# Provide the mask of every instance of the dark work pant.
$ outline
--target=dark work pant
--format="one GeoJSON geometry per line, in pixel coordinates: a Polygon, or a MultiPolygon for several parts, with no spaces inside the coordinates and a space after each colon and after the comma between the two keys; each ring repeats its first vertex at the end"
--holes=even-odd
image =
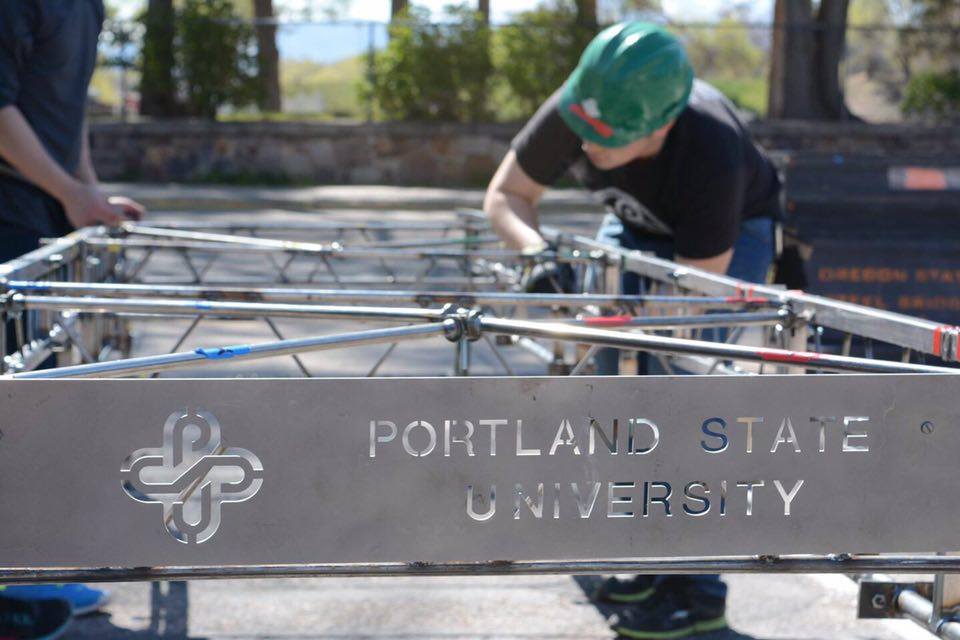
{"type": "MultiPolygon", "coordinates": [[[[774,258],[774,221],[770,218],[756,218],[743,221],[734,248],[732,260],[727,272],[730,276],[750,282],[763,283],[774,258]]],[[[653,252],[659,257],[671,260],[675,257],[672,238],[636,237],[614,215],[608,215],[601,226],[596,239],[626,248],[653,252]]],[[[651,586],[667,590],[681,590],[696,598],[711,601],[725,600],[727,588],[716,573],[707,575],[643,576],[651,586]]],[[[616,375],[619,371],[619,351],[615,349],[601,349],[597,356],[598,375],[616,375]]],[[[635,273],[627,272],[622,276],[621,293],[626,295],[643,293],[645,288],[642,279],[635,273]]],[[[645,354],[638,354],[639,374],[661,374],[666,373],[657,362],[645,354]]]]}
{"type": "MultiPolygon", "coordinates": [[[[0,265],[39,248],[41,235],[36,232],[16,226],[0,224],[0,265]]],[[[16,334],[14,321],[7,321],[4,328],[6,339],[6,351],[4,355],[8,355],[16,350],[16,334]]]]}

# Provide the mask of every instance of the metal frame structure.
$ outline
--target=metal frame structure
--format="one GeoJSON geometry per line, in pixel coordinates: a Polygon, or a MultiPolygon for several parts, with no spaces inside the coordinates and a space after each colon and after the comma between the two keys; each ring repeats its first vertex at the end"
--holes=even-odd
{"type": "MultiPolygon", "coordinates": [[[[500,249],[481,213],[465,211],[440,221],[262,223],[249,225],[202,222],[172,226],[129,224],[120,229],[89,228],[52,241],[40,249],[0,267],[0,312],[6,331],[0,333],[6,352],[0,372],[7,379],[97,378],[156,375],[160,372],[291,355],[304,377],[315,375],[298,356],[307,352],[376,344],[389,345],[367,373],[375,376],[400,342],[443,336],[453,344],[453,374],[472,375],[472,352],[484,342],[507,375],[515,374],[501,349],[518,349],[537,357],[556,375],[587,373],[599,348],[621,348],[624,362],[647,352],[667,370],[731,375],[844,372],[919,374],[957,374],[960,328],[793,291],[742,282],[548,228],[543,232],[555,251],[534,257],[500,249]],[[181,349],[199,323],[213,320],[263,320],[277,339],[270,342],[181,349]],[[175,318],[191,320],[170,353],[132,357],[131,326],[175,318]],[[569,263],[587,293],[523,293],[522,284],[537,262],[569,263]],[[287,340],[274,318],[385,323],[389,326],[287,340]],[[239,258],[269,265],[268,276],[253,268],[246,278],[216,278],[218,262],[239,258]],[[647,279],[649,286],[643,295],[624,296],[617,292],[621,274],[629,270],[647,279]],[[874,342],[897,350],[897,360],[873,357],[874,342]],[[837,348],[823,341],[825,329],[842,335],[837,348]],[[705,339],[705,332],[722,328],[722,341],[705,339]],[[851,355],[855,340],[864,344],[863,356],[851,355]],[[755,344],[738,342],[751,329],[755,344]],[[8,332],[15,336],[15,349],[7,348],[8,332]],[[159,277],[150,269],[160,260],[159,277]]],[[[886,592],[884,611],[920,619],[942,637],[960,638],[960,624],[945,621],[941,605],[945,573],[960,573],[960,557],[939,555],[841,555],[829,556],[772,556],[559,562],[330,565],[73,570],[69,568],[24,570],[0,569],[0,582],[141,580],[292,575],[475,575],[495,573],[749,572],[938,573],[932,604],[911,588],[886,592]]]]}

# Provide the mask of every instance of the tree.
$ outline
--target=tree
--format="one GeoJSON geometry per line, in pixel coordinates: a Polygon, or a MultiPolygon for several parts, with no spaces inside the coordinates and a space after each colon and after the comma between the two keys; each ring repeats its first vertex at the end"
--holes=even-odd
{"type": "Polygon", "coordinates": [[[389,27],[389,45],[375,57],[375,72],[371,74],[369,91],[383,114],[392,119],[474,122],[486,120],[488,113],[486,99],[493,68],[489,51],[490,29],[471,5],[454,5],[445,8],[450,21],[439,24],[432,23],[429,11],[415,6],[408,9],[403,20],[396,21],[389,27]]]}
{"type": "Polygon", "coordinates": [[[576,66],[583,50],[596,32],[582,26],[583,13],[567,3],[556,3],[519,13],[512,22],[496,31],[497,66],[501,77],[506,83],[509,99],[504,101],[517,105],[518,117],[528,117],[561,85],[576,66]]]}
{"type": "Polygon", "coordinates": [[[901,0],[902,7],[908,18],[912,29],[901,32],[900,46],[904,72],[907,80],[902,106],[904,113],[937,121],[960,121],[960,5],[954,0],[901,0]]]}
{"type": "Polygon", "coordinates": [[[249,24],[239,19],[228,0],[185,0],[178,21],[177,55],[178,69],[188,115],[214,119],[221,106],[243,107],[259,100],[259,88],[256,57],[253,53],[255,36],[249,24]]]}
{"type": "Polygon", "coordinates": [[[583,29],[592,32],[596,32],[598,27],[597,0],[575,0],[577,20],[577,25],[583,29]]]}
{"type": "Polygon", "coordinates": [[[141,18],[145,26],[141,65],[141,78],[140,87],[141,99],[140,114],[152,117],[174,117],[182,113],[177,97],[177,87],[174,75],[176,65],[175,52],[175,13],[173,0],[149,0],[146,11],[141,18]]]}
{"type": "Polygon", "coordinates": [[[851,117],[844,104],[839,75],[839,68],[844,48],[849,0],[821,0],[815,12],[811,0],[776,0],[774,19],[774,33],[770,76],[769,115],[773,118],[839,120],[851,117]]]}
{"type": "Polygon", "coordinates": [[[409,4],[409,0],[391,0],[391,20],[394,20],[401,16],[408,8],[409,4]]]}
{"type": "Polygon", "coordinates": [[[490,0],[478,0],[478,6],[477,10],[481,16],[482,20],[485,24],[489,25],[491,16],[490,0]]]}
{"type": "Polygon", "coordinates": [[[279,54],[276,40],[277,28],[274,22],[274,9],[272,0],[253,0],[253,9],[256,22],[257,55],[258,63],[258,78],[260,85],[260,95],[259,106],[261,111],[274,112],[282,112],[282,105],[280,81],[280,68],[279,54]]]}

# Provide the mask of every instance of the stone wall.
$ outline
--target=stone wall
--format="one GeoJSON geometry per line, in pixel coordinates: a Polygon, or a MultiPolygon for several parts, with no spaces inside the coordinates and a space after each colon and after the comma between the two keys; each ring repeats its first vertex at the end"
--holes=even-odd
{"type": "MultiPolygon", "coordinates": [[[[217,182],[263,184],[370,184],[457,187],[484,185],[506,151],[517,125],[458,125],[403,123],[376,124],[262,123],[218,123],[183,121],[129,123],[99,123],[91,126],[94,161],[103,180],[116,181],[173,182],[217,182]]],[[[960,154],[960,133],[956,129],[897,125],[863,125],[786,122],[757,122],[750,126],[756,136],[768,149],[840,153],[960,154]]]]}

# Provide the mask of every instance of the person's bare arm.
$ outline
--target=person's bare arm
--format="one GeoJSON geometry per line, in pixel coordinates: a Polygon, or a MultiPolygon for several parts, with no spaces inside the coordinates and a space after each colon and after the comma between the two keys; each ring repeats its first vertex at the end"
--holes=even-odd
{"type": "Polygon", "coordinates": [[[76,176],[82,183],[93,186],[99,186],[99,180],[92,162],[89,140],[89,132],[87,124],[85,120],[83,127],[82,134],[82,143],[80,159],[77,167],[76,176]]]}
{"type": "Polygon", "coordinates": [[[687,258],[679,255],[675,256],[675,261],[679,264],[689,266],[716,274],[725,275],[732,259],[733,250],[732,248],[714,257],[701,259],[687,258]]]}
{"type": "MultiPolygon", "coordinates": [[[[63,205],[67,218],[75,228],[102,223],[116,226],[127,219],[123,205],[112,205],[96,186],[85,184],[69,174],[54,161],[47,152],[24,116],[16,106],[9,105],[0,109],[0,155],[28,180],[55,198],[63,205]]],[[[131,211],[127,215],[136,217],[136,211],[131,211]]]]}
{"type": "MultiPolygon", "coordinates": [[[[83,183],[99,190],[99,180],[93,163],[90,147],[89,130],[86,120],[83,125],[81,154],[76,173],[76,177],[83,183]]],[[[146,215],[146,209],[139,203],[129,198],[121,196],[113,196],[108,198],[109,204],[115,207],[119,207],[122,213],[129,219],[140,220],[146,215]]]]}
{"type": "Polygon", "coordinates": [[[513,249],[531,251],[543,249],[547,245],[538,231],[538,217],[537,206],[546,188],[529,177],[519,164],[514,151],[510,150],[501,163],[487,188],[483,208],[494,230],[505,243],[513,249]]]}

